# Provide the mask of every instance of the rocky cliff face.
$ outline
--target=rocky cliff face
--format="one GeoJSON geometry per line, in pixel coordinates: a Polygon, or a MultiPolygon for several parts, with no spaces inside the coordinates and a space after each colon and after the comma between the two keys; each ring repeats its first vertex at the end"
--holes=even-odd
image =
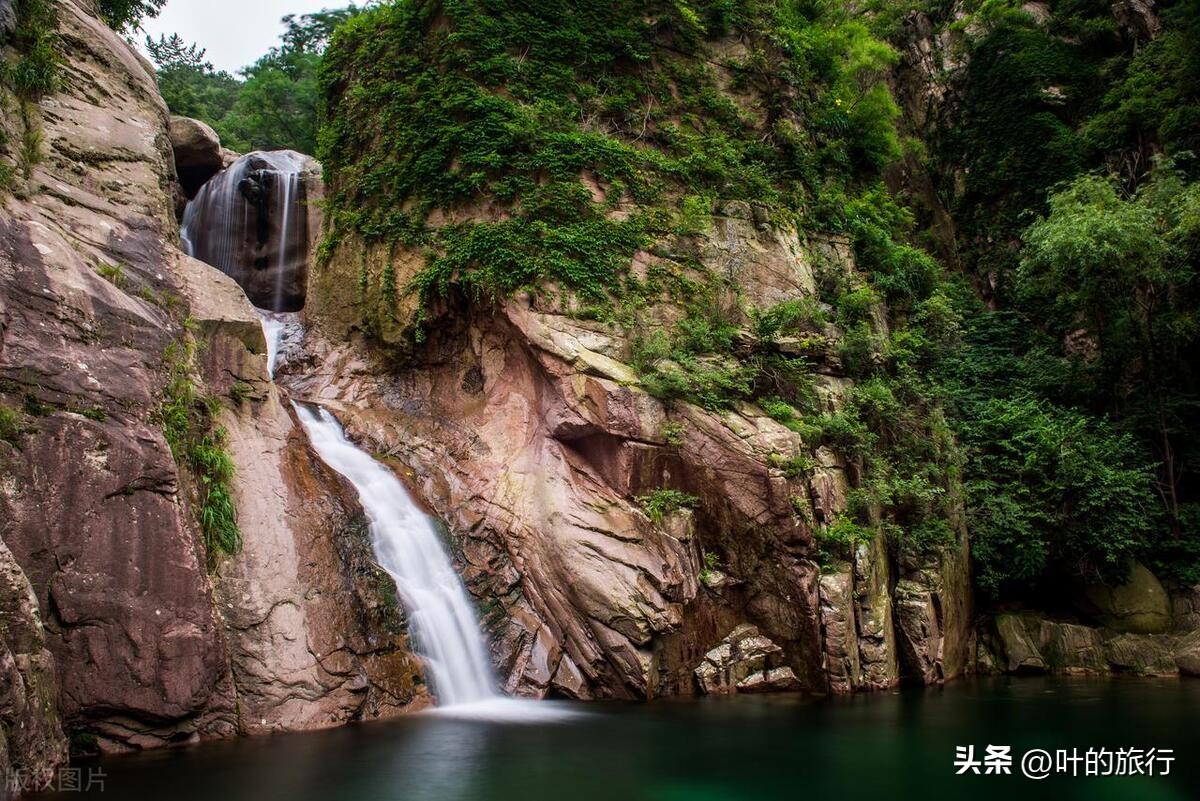
{"type": "MultiPolygon", "coordinates": [[[[285,382],[293,393],[334,407],[352,432],[405,465],[414,488],[448,524],[459,565],[483,609],[507,690],[530,695],[637,698],[694,692],[705,654],[740,625],[752,624],[781,651],[773,663],[788,670],[803,689],[844,691],[892,686],[903,678],[936,683],[965,669],[970,613],[969,577],[963,542],[935,564],[900,563],[882,539],[859,549],[852,562],[817,567],[814,530],[844,509],[852,466],[825,449],[809,475],[784,468],[812,450],[809,443],[750,403],[719,413],[685,402],[666,404],[647,393],[630,363],[635,331],[621,325],[594,322],[543,298],[519,296],[495,307],[448,304],[438,311],[426,343],[414,346],[405,337],[405,315],[415,311],[401,299],[389,345],[362,335],[371,300],[346,290],[366,264],[364,287],[376,286],[380,271],[393,269],[401,287],[420,264],[419,254],[364,248],[352,242],[314,273],[305,314],[312,327],[287,357],[285,382]],[[698,508],[653,520],[635,499],[663,486],[695,495],[698,508]],[[395,363],[397,347],[408,349],[402,363],[395,363]]],[[[697,272],[729,275],[730,308],[762,307],[816,295],[817,270],[854,271],[847,243],[757,223],[749,205],[724,204],[705,234],[669,242],[636,255],[634,270],[673,269],[692,258],[697,272]]],[[[826,405],[837,409],[850,383],[830,359],[817,376],[826,405]]],[[[681,318],[683,311],[664,296],[647,313],[660,324],[681,318]]]]}
{"type": "Polygon", "coordinates": [[[169,188],[172,171],[165,130],[165,112],[147,66],[94,16],[89,3],[59,4],[61,34],[73,57],[63,65],[63,89],[40,102],[34,111],[44,144],[44,158],[5,204],[0,254],[0,377],[4,406],[18,422],[5,462],[3,538],[33,588],[57,668],[62,719],[120,741],[149,736],[165,739],[233,729],[233,702],[224,647],[192,515],[182,502],[180,477],[155,416],[163,383],[164,351],[183,331],[173,305],[187,300],[179,272],[169,188]]]}
{"type": "Polygon", "coordinates": [[[82,748],[125,749],[269,728],[322,726],[405,707],[423,697],[419,667],[409,654],[391,588],[372,565],[360,513],[347,488],[321,468],[296,432],[289,410],[265,376],[265,347],[257,319],[237,286],[214,269],[185,257],[178,248],[175,171],[168,139],[168,117],[149,66],[97,18],[92,2],[68,0],[55,5],[65,55],[60,89],[25,109],[41,138],[42,156],[0,201],[0,478],[0,534],[5,582],[0,715],[6,734],[4,768],[46,769],[65,757],[64,727],[82,748]],[[191,378],[203,394],[224,399],[221,414],[237,469],[235,488],[245,542],[242,553],[219,560],[210,574],[197,520],[195,476],[178,466],[164,436],[160,412],[172,345],[191,337],[203,341],[191,378]]]}

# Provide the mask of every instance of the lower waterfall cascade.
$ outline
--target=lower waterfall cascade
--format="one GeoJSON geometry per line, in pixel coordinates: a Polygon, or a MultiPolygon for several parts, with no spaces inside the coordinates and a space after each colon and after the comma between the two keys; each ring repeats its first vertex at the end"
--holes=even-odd
{"type": "MultiPolygon", "coordinates": [[[[562,709],[558,703],[512,699],[499,692],[490,666],[478,620],[470,598],[429,516],[420,509],[392,470],[352,442],[333,413],[320,405],[293,402],[293,409],[318,457],[353,485],[368,521],[373,549],[378,563],[396,582],[398,599],[410,617],[417,652],[425,659],[438,706],[436,713],[458,717],[511,722],[546,722],[576,717],[582,713],[562,709]]],[[[259,311],[267,344],[268,371],[273,379],[286,332],[299,322],[294,315],[259,311]]]]}
{"type": "Polygon", "coordinates": [[[398,592],[413,624],[418,647],[428,661],[436,695],[443,704],[451,706],[497,698],[475,615],[460,579],[455,572],[430,520],[416,505],[394,473],[351,442],[335,417],[326,409],[296,403],[296,412],[319,457],[354,485],[368,520],[377,561],[396,581],[398,592]]]}

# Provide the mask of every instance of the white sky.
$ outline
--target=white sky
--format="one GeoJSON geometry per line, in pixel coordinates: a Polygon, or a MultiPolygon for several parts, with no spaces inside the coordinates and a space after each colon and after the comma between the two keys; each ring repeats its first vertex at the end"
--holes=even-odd
{"type": "MultiPolygon", "coordinates": [[[[283,28],[279,21],[284,15],[309,13],[326,8],[338,8],[349,4],[349,0],[169,0],[160,16],[144,22],[145,32],[156,38],[161,34],[177,33],[187,41],[196,43],[207,50],[206,59],[216,67],[233,73],[250,64],[276,44],[283,28]]],[[[139,45],[144,41],[145,33],[137,37],[139,45]]]]}

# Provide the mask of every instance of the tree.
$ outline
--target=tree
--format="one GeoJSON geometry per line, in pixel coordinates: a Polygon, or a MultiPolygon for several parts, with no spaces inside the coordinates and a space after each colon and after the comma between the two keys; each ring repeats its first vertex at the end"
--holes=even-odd
{"type": "Polygon", "coordinates": [[[339,25],[362,12],[356,5],[352,4],[346,8],[331,10],[325,10],[299,16],[289,14],[281,19],[287,28],[283,36],[283,49],[296,52],[313,53],[322,53],[328,45],[334,31],[339,25]]]}
{"type": "Polygon", "coordinates": [[[321,55],[300,51],[279,49],[264,57],[243,72],[245,78],[237,97],[224,122],[230,131],[257,149],[273,149],[288,148],[308,153],[315,153],[321,106],[317,75],[321,55]]]}
{"type": "Polygon", "coordinates": [[[1064,574],[1091,581],[1122,581],[1130,559],[1147,553],[1154,541],[1155,516],[1152,471],[1134,439],[1114,431],[1110,425],[1081,412],[1054,406],[1027,394],[1008,399],[992,398],[979,405],[961,432],[970,454],[970,474],[965,488],[977,582],[992,598],[1018,594],[1042,584],[1048,576],[1064,574]]]}
{"type": "Polygon", "coordinates": [[[160,88],[172,112],[205,121],[217,131],[225,145],[238,150],[292,149],[309,153],[315,152],[321,113],[321,98],[317,75],[323,52],[338,25],[361,11],[354,5],[345,8],[283,18],[286,28],[281,43],[241,72],[243,81],[223,71],[216,71],[205,59],[205,51],[175,35],[146,40],[147,49],[158,68],[160,88]]]}
{"type": "Polygon", "coordinates": [[[200,71],[211,71],[212,65],[204,60],[207,50],[199,48],[195,43],[190,45],[177,34],[172,34],[169,38],[162,34],[157,41],[147,35],[145,43],[150,56],[158,68],[163,69],[182,68],[200,71]]]}
{"type": "Polygon", "coordinates": [[[157,69],[160,91],[173,113],[201,120],[211,125],[217,132],[226,146],[236,149],[243,149],[248,143],[227,125],[226,118],[234,105],[241,89],[241,82],[224,71],[214,71],[212,64],[205,60],[206,51],[174,34],[169,37],[161,36],[156,40],[146,37],[146,48],[157,69]]]}
{"type": "Polygon", "coordinates": [[[116,30],[123,31],[140,28],[141,20],[147,17],[157,17],[167,0],[100,0],[100,10],[106,21],[116,30]]]}
{"type": "Polygon", "coordinates": [[[1063,341],[1070,356],[1090,374],[1094,396],[1104,404],[1099,410],[1119,415],[1128,427],[1152,441],[1161,465],[1158,485],[1176,537],[1183,535],[1184,505],[1196,479],[1196,418],[1200,403],[1194,366],[1194,349],[1200,342],[1200,290],[1196,271],[1200,248],[1200,184],[1186,184],[1170,164],[1159,164],[1136,194],[1123,196],[1115,179],[1091,175],[1078,178],[1050,198],[1050,214],[1029,227],[1017,276],[1021,304],[1063,341]]]}

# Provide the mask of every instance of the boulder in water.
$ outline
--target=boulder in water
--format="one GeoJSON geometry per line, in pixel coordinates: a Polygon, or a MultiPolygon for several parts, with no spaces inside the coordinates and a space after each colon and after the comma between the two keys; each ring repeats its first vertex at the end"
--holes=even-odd
{"type": "Polygon", "coordinates": [[[1128,577],[1123,584],[1116,586],[1094,584],[1083,587],[1077,602],[1081,609],[1100,624],[1116,631],[1143,634],[1161,633],[1168,630],[1172,623],[1172,613],[1170,600],[1164,588],[1155,575],[1140,562],[1135,561],[1131,563],[1128,577]]]}
{"type": "Polygon", "coordinates": [[[738,692],[762,692],[800,689],[800,684],[791,668],[776,665],[782,658],[782,649],[768,638],[762,635],[757,627],[743,623],[729,633],[720,643],[706,654],[703,662],[694,671],[701,690],[707,694],[722,694],[738,692]]]}

